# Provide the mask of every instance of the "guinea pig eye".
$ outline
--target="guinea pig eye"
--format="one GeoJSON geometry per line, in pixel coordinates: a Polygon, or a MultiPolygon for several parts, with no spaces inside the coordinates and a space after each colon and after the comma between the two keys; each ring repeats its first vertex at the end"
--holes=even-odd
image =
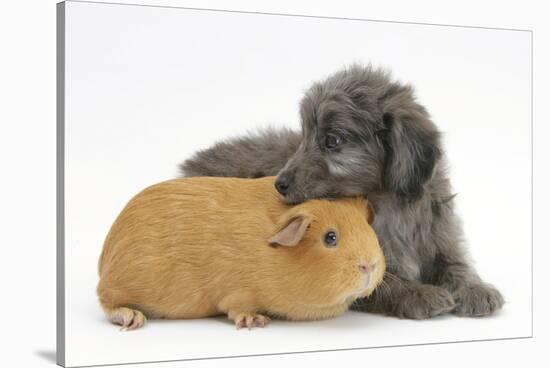
{"type": "Polygon", "coordinates": [[[330,231],[326,233],[324,238],[325,246],[329,247],[333,247],[337,245],[337,236],[335,232],[334,231],[330,231]]]}
{"type": "Polygon", "coordinates": [[[342,143],[342,139],[338,136],[334,134],[330,133],[326,135],[325,140],[325,147],[329,149],[333,149],[335,148],[342,143]]]}

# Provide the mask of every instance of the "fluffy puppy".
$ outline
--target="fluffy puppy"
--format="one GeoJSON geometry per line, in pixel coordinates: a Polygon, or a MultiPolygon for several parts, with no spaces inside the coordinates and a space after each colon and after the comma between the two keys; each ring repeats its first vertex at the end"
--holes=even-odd
{"type": "Polygon", "coordinates": [[[217,143],[213,147],[200,151],[180,165],[185,176],[224,176],[255,177],[277,175],[276,188],[287,203],[299,203],[312,198],[366,196],[376,209],[376,219],[373,226],[380,240],[387,262],[385,281],[388,288],[379,288],[369,298],[356,301],[354,308],[366,311],[380,312],[403,318],[425,319],[449,312],[462,316],[483,316],[491,314],[503,305],[503,297],[494,287],[482,281],[466,258],[461,221],[454,212],[453,195],[446,170],[444,154],[439,132],[426,110],[415,98],[412,87],[393,80],[386,71],[354,65],[313,84],[300,103],[302,132],[285,129],[264,131],[260,133],[217,143]]]}

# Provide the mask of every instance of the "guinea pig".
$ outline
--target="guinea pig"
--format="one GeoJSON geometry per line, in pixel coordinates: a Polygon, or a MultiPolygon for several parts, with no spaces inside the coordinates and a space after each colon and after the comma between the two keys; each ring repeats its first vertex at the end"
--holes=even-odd
{"type": "Polygon", "coordinates": [[[369,295],[382,280],[385,270],[385,259],[371,225],[374,214],[366,199],[311,200],[295,206],[285,204],[274,189],[274,177],[255,179],[193,177],[162,182],[147,188],[133,198],[121,212],[107,235],[99,262],[100,281],[97,288],[100,304],[111,322],[122,326],[123,331],[142,327],[147,318],[188,319],[226,314],[238,327],[263,327],[272,317],[294,320],[314,320],[332,317],[343,313],[355,299],[369,295]]]}

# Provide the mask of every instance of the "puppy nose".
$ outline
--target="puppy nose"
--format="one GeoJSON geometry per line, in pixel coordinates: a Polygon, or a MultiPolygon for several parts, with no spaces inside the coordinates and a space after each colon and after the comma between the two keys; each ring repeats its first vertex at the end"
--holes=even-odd
{"type": "Polygon", "coordinates": [[[360,272],[364,273],[368,273],[370,269],[371,268],[367,265],[369,264],[364,263],[360,263],[359,265],[358,263],[358,268],[360,272]]]}
{"type": "Polygon", "coordinates": [[[277,179],[275,183],[275,186],[277,190],[281,195],[285,195],[288,193],[290,185],[290,177],[287,175],[280,175],[277,179]]]}

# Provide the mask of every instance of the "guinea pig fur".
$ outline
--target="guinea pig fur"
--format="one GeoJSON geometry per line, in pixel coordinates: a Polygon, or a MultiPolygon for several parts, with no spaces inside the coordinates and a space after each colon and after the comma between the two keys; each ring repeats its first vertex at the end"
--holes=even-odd
{"type": "Polygon", "coordinates": [[[373,211],[365,199],[313,200],[294,206],[285,204],[274,189],[274,177],[251,179],[194,177],[163,182],[145,189],[131,200],[118,216],[106,238],[99,262],[100,280],[97,289],[100,302],[109,320],[127,330],[142,327],[147,318],[188,319],[225,314],[239,327],[263,326],[273,317],[295,320],[313,320],[327,318],[343,313],[356,298],[369,295],[382,280],[385,269],[384,257],[372,227],[373,211]]]}

